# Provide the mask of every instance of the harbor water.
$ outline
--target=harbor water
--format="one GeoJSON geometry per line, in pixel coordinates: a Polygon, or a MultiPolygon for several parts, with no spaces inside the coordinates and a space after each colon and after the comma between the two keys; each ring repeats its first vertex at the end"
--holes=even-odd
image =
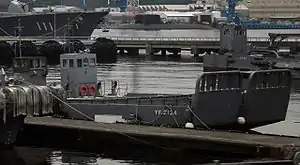
{"type": "MultiPolygon", "coordinates": [[[[194,57],[184,54],[182,60],[174,59],[167,57],[158,59],[151,57],[142,56],[134,58],[121,57],[116,64],[112,64],[98,65],[98,79],[104,80],[109,83],[110,80],[118,80],[121,87],[131,93],[155,93],[178,94],[187,94],[194,93],[195,84],[197,76],[201,74],[202,70],[202,64],[194,61],[194,57]]],[[[60,165],[67,164],[77,164],[122,165],[145,164],[157,165],[160,164],[200,164],[206,161],[202,159],[208,159],[207,162],[214,160],[214,155],[204,156],[200,157],[201,153],[193,157],[185,155],[181,157],[181,163],[174,162],[175,157],[180,157],[172,155],[158,153],[141,149],[129,149],[119,148],[111,143],[111,150],[105,150],[101,153],[95,154],[85,153],[78,151],[67,151],[59,149],[39,148],[35,148],[31,146],[21,147],[17,147],[12,151],[3,151],[0,155],[1,164],[13,165],[38,164],[60,165]],[[122,153],[117,153],[117,151],[122,151],[122,153]]],[[[294,129],[298,126],[291,127],[285,122],[276,125],[259,128],[257,130],[267,133],[280,134],[287,134],[295,136],[300,136],[300,130],[294,129]]],[[[300,120],[299,105],[300,95],[296,93],[292,94],[286,121],[289,123],[300,120]]],[[[129,32],[114,32],[110,31],[107,35],[116,36],[121,34],[129,36],[145,36],[151,32],[138,32],[134,31],[130,34],[129,32]]],[[[47,79],[50,82],[59,82],[60,78],[60,72],[55,68],[50,71],[47,79]]],[[[217,32],[210,32],[210,34],[202,31],[198,31],[193,34],[189,33],[183,34],[177,33],[182,36],[189,37],[208,34],[218,36],[217,32]]],[[[158,31],[151,36],[168,36],[170,32],[163,33],[158,31]]],[[[252,33],[259,37],[267,35],[266,31],[260,33],[262,34],[252,33]]],[[[289,31],[292,34],[297,32],[289,31]]]]}

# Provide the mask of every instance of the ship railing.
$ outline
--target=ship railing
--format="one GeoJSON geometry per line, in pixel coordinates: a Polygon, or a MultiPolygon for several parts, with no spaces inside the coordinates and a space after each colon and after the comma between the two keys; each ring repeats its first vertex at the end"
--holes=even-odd
{"type": "MultiPolygon", "coordinates": [[[[106,38],[117,41],[156,41],[220,41],[220,37],[128,37],[110,36],[106,36],[106,38]]],[[[271,38],[267,37],[247,37],[248,41],[253,42],[269,42],[271,38]]],[[[288,42],[300,42],[300,38],[287,38],[283,40],[283,42],[287,41],[288,42]]]]}
{"type": "Polygon", "coordinates": [[[121,97],[127,95],[128,91],[128,84],[124,83],[122,83],[118,80],[101,80],[97,83],[101,85],[99,86],[98,87],[98,92],[99,96],[106,96],[110,95],[113,96],[117,96],[121,97]],[[113,88],[113,83],[116,82],[117,84],[115,88],[113,88]]]}
{"type": "MultiPolygon", "coordinates": [[[[103,37],[116,41],[162,41],[160,42],[167,41],[178,41],[197,42],[216,42],[220,41],[220,37],[143,37],[117,36],[102,36],[103,37]]],[[[45,36],[39,37],[35,36],[29,37],[31,36],[24,36],[23,35],[22,40],[46,41],[47,40],[65,40],[69,39],[78,40],[97,40],[95,39],[101,36],[69,36],[67,37],[62,36],[58,36],[54,38],[53,36],[45,36]]],[[[268,37],[249,37],[247,38],[249,42],[270,42],[270,38],[268,37]]],[[[300,42],[300,38],[298,37],[291,37],[283,40],[280,42],[300,42]]],[[[0,40],[11,41],[19,40],[18,39],[18,37],[2,36],[1,35],[0,40]]]]}

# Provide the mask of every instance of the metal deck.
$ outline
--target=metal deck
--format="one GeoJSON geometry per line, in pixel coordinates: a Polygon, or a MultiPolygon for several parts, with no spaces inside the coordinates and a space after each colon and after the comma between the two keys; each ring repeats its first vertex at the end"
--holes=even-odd
{"type": "MultiPolygon", "coordinates": [[[[113,124],[99,123],[92,121],[75,120],[46,117],[27,117],[24,122],[28,125],[42,126],[47,127],[88,131],[96,133],[101,133],[101,136],[107,133],[116,133],[122,135],[130,136],[141,139],[145,138],[161,139],[167,139],[167,141],[181,141],[180,149],[209,150],[222,152],[228,152],[244,154],[248,154],[279,159],[292,160],[296,152],[300,150],[300,138],[277,136],[253,134],[238,133],[215,131],[195,130],[189,129],[175,128],[157,127],[123,124],[113,124]]],[[[160,141],[158,145],[162,146],[167,144],[160,141]]]]}

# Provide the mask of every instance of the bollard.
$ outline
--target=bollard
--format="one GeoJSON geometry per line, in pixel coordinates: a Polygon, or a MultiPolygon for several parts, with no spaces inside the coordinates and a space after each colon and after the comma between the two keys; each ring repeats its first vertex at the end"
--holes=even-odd
{"type": "Polygon", "coordinates": [[[214,161],[215,165],[221,165],[220,160],[214,160],[213,163],[214,161]]]}

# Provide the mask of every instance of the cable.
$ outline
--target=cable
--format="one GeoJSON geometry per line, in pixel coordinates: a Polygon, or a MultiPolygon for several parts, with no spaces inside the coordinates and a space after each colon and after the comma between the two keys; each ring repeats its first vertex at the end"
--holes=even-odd
{"type": "Polygon", "coordinates": [[[201,123],[210,131],[211,131],[211,128],[202,121],[193,111],[190,107],[191,106],[188,106],[188,110],[195,116],[197,120],[201,123]]]}
{"type": "Polygon", "coordinates": [[[164,105],[170,110],[171,110],[171,113],[176,124],[178,128],[180,127],[178,122],[175,116],[174,112],[175,112],[172,108],[172,107],[168,105],[164,105]]]}

